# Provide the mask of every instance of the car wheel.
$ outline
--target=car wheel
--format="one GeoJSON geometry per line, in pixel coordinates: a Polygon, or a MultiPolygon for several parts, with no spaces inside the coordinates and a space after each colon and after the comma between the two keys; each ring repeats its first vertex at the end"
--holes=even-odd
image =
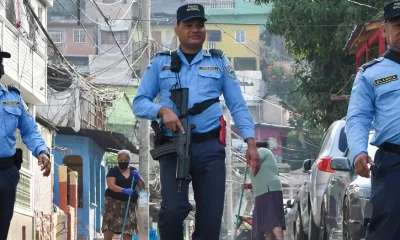
{"type": "Polygon", "coordinates": [[[296,215],[296,219],[294,233],[294,239],[297,240],[306,240],[307,238],[306,234],[304,233],[302,220],[300,214],[301,214],[300,207],[299,207],[297,212],[296,215]]]}
{"type": "Polygon", "coordinates": [[[310,240],[315,240],[319,238],[319,228],[317,227],[313,218],[312,210],[310,206],[310,216],[309,223],[310,221],[309,226],[309,233],[308,235],[310,240]]]}
{"type": "Polygon", "coordinates": [[[342,224],[343,234],[343,240],[357,240],[355,239],[351,238],[349,232],[349,228],[348,224],[349,220],[349,203],[347,198],[346,196],[344,200],[342,224]]]}
{"type": "Polygon", "coordinates": [[[319,240],[327,240],[327,231],[325,217],[326,213],[324,209],[325,202],[322,202],[321,213],[320,223],[319,234],[319,240]]]}

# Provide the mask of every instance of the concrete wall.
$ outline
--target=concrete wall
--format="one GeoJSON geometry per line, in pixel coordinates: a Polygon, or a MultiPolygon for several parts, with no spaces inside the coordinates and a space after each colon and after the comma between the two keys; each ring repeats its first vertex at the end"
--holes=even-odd
{"type": "MultiPolygon", "coordinates": [[[[82,174],[83,184],[83,203],[81,208],[78,208],[78,237],[89,237],[89,239],[94,239],[95,233],[101,231],[101,214],[103,210],[103,206],[105,178],[105,174],[104,167],[100,165],[105,151],[92,140],[86,137],[63,135],[59,134],[56,138],[57,145],[67,149],[64,153],[60,152],[55,153],[55,162],[61,165],[65,157],[69,155],[78,155],[82,158],[83,168],[82,174]]],[[[59,203],[59,189],[56,184],[54,187],[54,202],[57,206],[59,203]]],[[[54,181],[58,183],[58,175],[56,171],[54,181]]]]}
{"type": "Polygon", "coordinates": [[[18,213],[14,212],[13,219],[12,217],[11,225],[9,230],[9,234],[7,240],[19,240],[23,239],[23,227],[25,227],[25,233],[26,239],[33,239],[33,217],[31,216],[18,213]]]}

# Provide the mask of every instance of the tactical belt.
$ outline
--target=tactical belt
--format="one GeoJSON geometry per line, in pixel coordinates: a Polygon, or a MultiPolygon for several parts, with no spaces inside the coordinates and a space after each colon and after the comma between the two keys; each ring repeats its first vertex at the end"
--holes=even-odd
{"type": "Polygon", "coordinates": [[[384,151],[397,154],[400,154],[400,145],[389,143],[386,142],[379,146],[379,149],[382,149],[384,151]]]}
{"type": "Polygon", "coordinates": [[[15,155],[13,156],[4,158],[0,158],[0,170],[8,168],[13,166],[16,165],[16,160],[17,162],[15,155]]]}
{"type": "MultiPolygon", "coordinates": [[[[192,133],[192,143],[201,143],[209,140],[218,139],[219,137],[220,127],[205,133],[192,133]]],[[[170,142],[172,141],[172,137],[168,136],[164,136],[164,142],[170,142]]]]}

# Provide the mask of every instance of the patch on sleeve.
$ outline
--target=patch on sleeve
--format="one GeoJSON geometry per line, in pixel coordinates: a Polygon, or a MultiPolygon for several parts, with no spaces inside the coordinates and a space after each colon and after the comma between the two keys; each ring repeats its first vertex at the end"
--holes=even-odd
{"type": "Polygon", "coordinates": [[[394,81],[398,80],[398,75],[396,74],[394,75],[393,75],[382,78],[374,80],[375,85],[378,85],[376,86],[388,83],[394,81]]]}
{"type": "Polygon", "coordinates": [[[22,101],[22,106],[21,106],[25,112],[28,116],[32,116],[32,115],[29,110],[29,108],[23,100],[22,101]]]}
{"type": "Polygon", "coordinates": [[[236,79],[236,76],[235,71],[231,63],[229,61],[225,63],[224,66],[225,71],[229,77],[233,78],[231,79],[236,79]]]}
{"type": "Polygon", "coordinates": [[[353,85],[351,92],[351,93],[355,92],[357,88],[357,84],[359,83],[355,82],[353,85]]]}

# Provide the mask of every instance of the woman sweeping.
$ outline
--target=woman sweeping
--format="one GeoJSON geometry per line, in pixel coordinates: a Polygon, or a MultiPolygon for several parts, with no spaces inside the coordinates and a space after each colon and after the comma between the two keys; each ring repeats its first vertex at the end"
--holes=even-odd
{"type": "Polygon", "coordinates": [[[102,230],[104,234],[104,240],[112,240],[114,234],[121,234],[123,227],[124,219],[129,196],[131,196],[128,213],[125,225],[123,239],[126,240],[132,240],[132,236],[137,230],[136,206],[137,204],[138,195],[134,190],[136,185],[142,190],[146,185],[136,169],[129,167],[130,153],[128,150],[121,150],[118,154],[118,165],[110,169],[107,175],[107,188],[105,192],[103,223],[102,230]],[[132,178],[134,178],[134,185],[131,189],[132,178]]]}
{"type": "Polygon", "coordinates": [[[279,170],[274,155],[268,148],[268,142],[257,142],[257,147],[261,162],[260,170],[254,178],[253,174],[249,174],[251,180],[251,184],[245,184],[242,188],[249,189],[253,188],[253,193],[255,197],[253,216],[252,237],[256,239],[261,239],[264,235],[266,240],[270,240],[274,239],[273,236],[275,236],[277,240],[283,240],[283,230],[285,230],[285,225],[282,188],[281,182],[279,176],[279,170]]]}

